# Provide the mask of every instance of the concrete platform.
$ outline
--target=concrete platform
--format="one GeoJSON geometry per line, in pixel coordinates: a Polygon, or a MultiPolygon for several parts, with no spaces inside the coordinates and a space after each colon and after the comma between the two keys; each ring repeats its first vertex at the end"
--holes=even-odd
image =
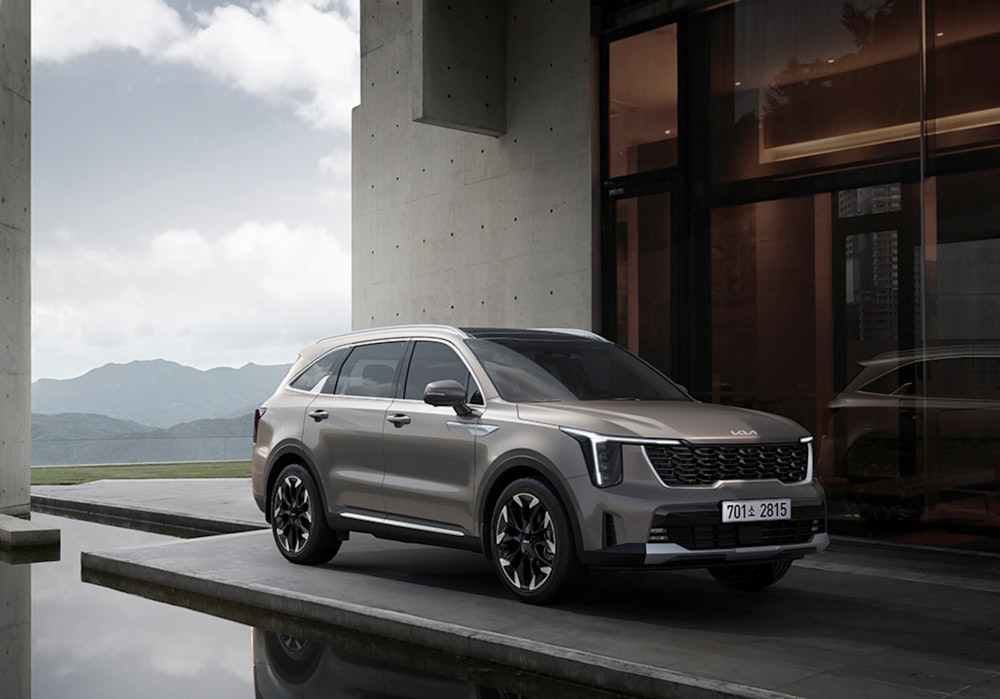
{"type": "Polygon", "coordinates": [[[67,486],[32,486],[31,491],[32,510],[50,514],[79,517],[112,525],[149,530],[181,537],[192,537],[257,530],[269,528],[253,500],[248,479],[146,479],[142,480],[103,480],[67,486]]]}
{"type": "Polygon", "coordinates": [[[60,533],[58,528],[44,527],[25,519],[0,514],[0,550],[11,551],[17,549],[51,547],[58,546],[60,542],[60,533]]]}
{"type": "MultiPolygon", "coordinates": [[[[294,566],[282,560],[265,530],[139,548],[83,554],[84,579],[151,597],[244,620],[277,615],[303,625],[324,626],[428,647],[441,652],[633,696],[650,697],[774,697],[983,698],[1000,696],[1000,560],[994,557],[894,549],[837,541],[826,554],[797,563],[781,583],[762,593],[743,593],[718,586],[703,570],[678,573],[598,573],[581,599],[561,607],[539,608],[518,604],[504,594],[485,560],[474,554],[379,540],[355,534],[330,565],[312,568],[294,566]]],[[[209,517],[254,529],[248,482],[240,505],[239,482],[146,483],[156,509],[141,509],[141,484],[123,482],[94,484],[80,508],[111,504],[119,494],[147,521],[163,508],[167,489],[184,517],[209,517]]],[[[53,486],[36,495],[72,502],[73,490],[53,493],[53,486]]]]}

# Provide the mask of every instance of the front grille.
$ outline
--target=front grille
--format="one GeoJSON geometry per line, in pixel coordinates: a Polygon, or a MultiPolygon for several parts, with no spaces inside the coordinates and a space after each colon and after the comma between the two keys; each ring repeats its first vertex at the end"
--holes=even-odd
{"type": "Polygon", "coordinates": [[[660,479],[666,486],[709,486],[722,480],[755,480],[776,479],[784,483],[794,483],[804,481],[808,474],[809,445],[801,443],[782,444],[728,445],[671,445],[651,444],[643,445],[646,455],[660,479]]]}
{"type": "Polygon", "coordinates": [[[825,529],[823,520],[807,519],[803,520],[729,524],[670,525],[655,527],[650,534],[650,543],[673,543],[690,550],[699,550],[807,543],[814,534],[820,533],[825,529]]]}

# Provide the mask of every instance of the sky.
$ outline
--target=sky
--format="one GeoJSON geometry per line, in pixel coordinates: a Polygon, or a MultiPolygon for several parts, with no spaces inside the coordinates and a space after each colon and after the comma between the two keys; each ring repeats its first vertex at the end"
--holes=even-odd
{"type": "Polygon", "coordinates": [[[290,363],[302,347],[318,339],[350,329],[350,110],[359,103],[358,0],[32,0],[32,378],[73,378],[105,364],[160,358],[199,368],[290,363]]]}

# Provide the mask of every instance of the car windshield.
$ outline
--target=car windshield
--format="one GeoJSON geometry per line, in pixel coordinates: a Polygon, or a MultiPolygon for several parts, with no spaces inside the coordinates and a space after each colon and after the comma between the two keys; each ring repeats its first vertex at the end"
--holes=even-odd
{"type": "Polygon", "coordinates": [[[482,364],[502,399],[513,402],[538,402],[584,400],[691,400],[682,390],[654,368],[615,344],[573,337],[561,338],[500,338],[468,340],[467,344],[482,364]]]}

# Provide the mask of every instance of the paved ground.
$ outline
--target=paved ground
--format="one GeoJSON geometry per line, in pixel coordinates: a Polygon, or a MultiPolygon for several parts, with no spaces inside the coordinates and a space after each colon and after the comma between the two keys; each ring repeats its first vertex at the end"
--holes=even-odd
{"type": "Polygon", "coordinates": [[[144,480],[103,480],[68,486],[32,486],[31,491],[32,509],[53,514],[75,515],[110,524],[157,531],[178,536],[192,537],[268,528],[262,514],[253,501],[248,479],[148,479],[144,480]]]}
{"type": "Polygon", "coordinates": [[[261,518],[251,499],[248,481],[105,481],[81,486],[33,487],[33,507],[75,516],[131,517],[145,528],[159,520],[192,534],[223,529],[249,531],[149,547],[83,554],[84,579],[208,611],[226,604],[417,644],[487,662],[645,697],[769,696],[986,699],[1000,697],[1000,558],[892,548],[837,541],[825,554],[796,563],[789,575],[771,590],[753,594],[724,589],[703,572],[598,574],[579,601],[551,609],[518,604],[504,595],[487,564],[479,555],[353,536],[330,565],[312,569],[288,565],[275,550],[261,518]]]}

